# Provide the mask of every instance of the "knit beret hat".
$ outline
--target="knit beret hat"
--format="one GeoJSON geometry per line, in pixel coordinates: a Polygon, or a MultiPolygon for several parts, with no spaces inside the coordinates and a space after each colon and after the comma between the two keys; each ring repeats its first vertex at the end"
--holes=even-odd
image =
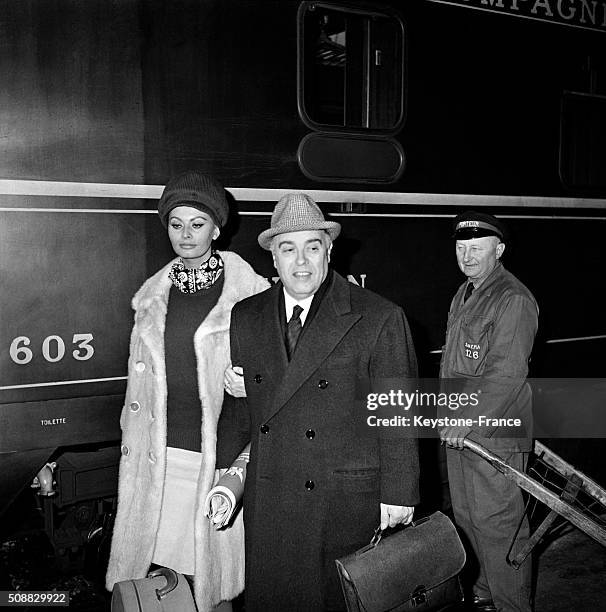
{"type": "Polygon", "coordinates": [[[277,203],[272,214],[270,228],[261,232],[258,237],[258,242],[263,249],[270,250],[273,237],[279,234],[293,232],[309,230],[326,230],[333,241],[340,233],[341,227],[339,223],[325,220],[323,213],[315,202],[309,195],[302,193],[290,193],[283,196],[277,203]]]}
{"type": "Polygon", "coordinates": [[[172,177],[166,185],[158,203],[158,212],[163,225],[167,228],[169,212],[178,206],[190,206],[210,215],[216,225],[221,228],[227,221],[229,210],[224,187],[218,180],[197,170],[190,170],[172,177]]]}
{"type": "Polygon", "coordinates": [[[458,240],[465,240],[489,236],[496,236],[504,240],[506,233],[505,227],[502,222],[492,215],[476,211],[470,210],[456,216],[453,222],[453,226],[454,232],[453,237],[458,240]]]}

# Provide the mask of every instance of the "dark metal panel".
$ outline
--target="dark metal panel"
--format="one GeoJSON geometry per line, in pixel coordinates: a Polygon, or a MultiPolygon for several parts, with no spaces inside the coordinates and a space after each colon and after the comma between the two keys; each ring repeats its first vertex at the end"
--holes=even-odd
{"type": "Polygon", "coordinates": [[[119,395],[38,402],[31,402],[11,404],[0,404],[0,515],[23,487],[27,485],[44,465],[57,447],[118,441],[121,435],[119,421],[124,395],[119,395]]]}
{"type": "MultiPolygon", "coordinates": [[[[9,211],[0,209],[0,306],[2,313],[0,320],[0,402],[12,401],[5,396],[15,394],[15,386],[28,386],[40,398],[40,385],[47,385],[48,397],[55,397],[67,381],[125,377],[130,332],[133,318],[130,300],[147,275],[145,256],[146,252],[145,215],[108,212],[87,212],[76,210],[71,212],[9,211]]],[[[78,390],[70,389],[80,395],[92,395],[90,384],[80,384],[78,390]]],[[[59,208],[62,199],[56,198],[59,208]]],[[[91,206],[104,204],[91,202],[91,206]]]]}
{"type": "Polygon", "coordinates": [[[368,136],[322,133],[313,133],[308,135],[299,143],[298,156],[299,166],[305,175],[316,181],[327,181],[361,183],[394,183],[404,171],[405,164],[404,153],[400,144],[395,139],[368,136]]]}
{"type": "Polygon", "coordinates": [[[57,468],[56,475],[57,479],[58,499],[54,500],[57,505],[64,506],[83,500],[115,496],[117,492],[119,462],[121,457],[120,447],[116,445],[107,447],[92,451],[65,452],[57,458],[57,468]]]}
{"type": "Polygon", "coordinates": [[[296,89],[296,13],[298,0],[265,0],[254,2],[235,0],[174,0],[142,3],[145,27],[143,67],[145,119],[146,183],[165,183],[172,174],[192,167],[215,173],[229,186],[284,186],[302,178],[296,164],[296,145],[306,130],[297,116],[296,89]]]}
{"type": "Polygon", "coordinates": [[[563,92],[561,110],[559,168],[562,181],[569,189],[576,189],[590,194],[603,192],[606,188],[606,96],[601,96],[571,92],[563,92]]]}
{"type": "Polygon", "coordinates": [[[119,420],[123,402],[123,395],[110,396],[86,397],[40,402],[30,402],[14,404],[0,404],[0,423],[2,427],[2,436],[0,440],[0,454],[28,451],[43,448],[115,441],[121,438],[119,420]]]}
{"type": "Polygon", "coordinates": [[[3,129],[0,144],[0,176],[7,178],[132,182],[141,182],[143,163],[143,117],[138,0],[111,2],[104,0],[58,0],[52,3],[35,0],[1,0],[0,5],[1,24],[0,95],[0,121],[3,129]]]}

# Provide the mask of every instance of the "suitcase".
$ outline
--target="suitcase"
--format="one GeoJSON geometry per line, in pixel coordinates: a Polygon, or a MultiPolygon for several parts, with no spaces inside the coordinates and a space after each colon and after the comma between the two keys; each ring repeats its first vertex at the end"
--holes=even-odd
{"type": "Polygon", "coordinates": [[[196,612],[196,608],[189,584],[184,575],[180,574],[169,568],[160,568],[148,574],[147,578],[132,580],[127,580],[116,583],[113,588],[111,602],[111,612],[196,612]]]}
{"type": "Polygon", "coordinates": [[[455,527],[447,516],[440,512],[436,512],[428,517],[423,518],[387,537],[381,539],[381,530],[377,530],[370,544],[350,555],[336,560],[337,568],[348,612],[431,612],[450,609],[462,603],[462,592],[459,581],[459,574],[465,564],[465,552],[455,527]]]}

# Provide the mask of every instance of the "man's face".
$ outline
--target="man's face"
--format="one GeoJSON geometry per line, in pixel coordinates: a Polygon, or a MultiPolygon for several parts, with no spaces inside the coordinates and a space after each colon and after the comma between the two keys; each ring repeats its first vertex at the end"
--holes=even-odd
{"type": "Polygon", "coordinates": [[[290,296],[298,300],[304,299],[314,294],[327,276],[332,242],[326,232],[318,230],[309,230],[280,234],[274,237],[271,247],[274,265],[287,292],[290,296]]]}
{"type": "Polygon", "coordinates": [[[495,267],[506,246],[495,236],[487,236],[483,237],[456,241],[456,252],[457,262],[461,270],[469,279],[475,283],[483,281],[492,271],[495,267]]]}

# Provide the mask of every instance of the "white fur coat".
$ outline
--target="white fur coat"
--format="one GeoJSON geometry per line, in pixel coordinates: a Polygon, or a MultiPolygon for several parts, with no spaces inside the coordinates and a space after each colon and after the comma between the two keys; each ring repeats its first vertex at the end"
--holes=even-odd
{"type": "MultiPolygon", "coordinates": [[[[131,337],[126,398],[121,417],[122,441],[117,513],[106,580],[107,588],[111,590],[115,582],[145,577],[151,563],[159,522],[166,466],[166,422],[167,390],[164,345],[164,333],[168,299],[171,283],[168,276],[172,261],[144,283],[133,299],[135,321],[131,337]]],[[[219,300],[196,331],[193,339],[197,364],[198,387],[202,411],[201,429],[203,462],[198,483],[198,505],[195,512],[195,597],[199,612],[207,612],[220,601],[232,599],[244,589],[244,540],[241,512],[231,528],[216,532],[203,513],[203,502],[215,479],[216,437],[217,424],[222,405],[224,371],[230,361],[229,330],[231,309],[236,302],[266,289],[270,284],[255,273],[250,265],[233,252],[220,252],[224,262],[224,286],[219,300]],[[241,563],[233,564],[233,559],[241,559],[241,563]]]]}

